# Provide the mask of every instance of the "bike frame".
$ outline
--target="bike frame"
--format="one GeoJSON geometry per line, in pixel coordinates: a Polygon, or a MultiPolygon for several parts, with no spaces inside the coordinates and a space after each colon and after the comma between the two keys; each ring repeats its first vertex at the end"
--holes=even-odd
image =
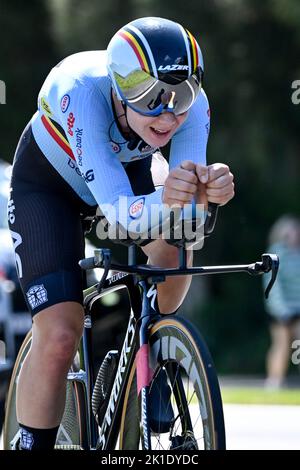
{"type": "MultiPolygon", "coordinates": [[[[84,330],[80,348],[80,371],[68,373],[68,380],[72,381],[76,387],[82,387],[84,394],[87,414],[79,412],[81,417],[85,422],[81,423],[86,431],[87,437],[81,435],[81,446],[85,449],[113,449],[118,438],[123,398],[131,368],[136,358],[137,392],[140,400],[143,449],[150,449],[150,437],[148,417],[149,387],[152,377],[152,372],[149,368],[148,351],[148,333],[150,324],[161,317],[156,303],[157,289],[156,284],[164,281],[167,276],[180,275],[201,275],[240,272],[246,272],[250,274],[262,274],[272,269],[272,282],[274,282],[278,268],[278,258],[274,255],[262,255],[262,261],[246,265],[199,267],[186,268],[187,253],[184,247],[179,248],[179,268],[166,269],[154,267],[150,265],[136,265],[136,245],[130,245],[128,253],[128,265],[124,266],[117,264],[109,263],[110,269],[117,270],[117,274],[101,281],[100,286],[97,284],[84,291],[84,303],[85,313],[84,330]],[[92,322],[91,313],[93,306],[101,297],[123,288],[127,288],[131,306],[131,311],[128,325],[112,390],[100,432],[91,408],[92,394],[95,381],[93,370],[92,353],[92,322]]],[[[95,257],[83,261],[82,266],[84,270],[102,266],[103,259],[102,252],[107,250],[95,250],[95,257]],[[84,268],[84,262],[88,262],[84,268]]]]}
{"type": "MultiPolygon", "coordinates": [[[[138,376],[138,382],[148,386],[147,372],[148,358],[145,353],[148,342],[148,327],[151,319],[158,314],[151,306],[151,300],[147,295],[153,286],[144,281],[139,282],[144,292],[142,303],[138,286],[134,281],[134,275],[118,273],[105,281],[104,289],[99,293],[96,285],[84,291],[84,303],[85,311],[84,330],[80,350],[80,371],[68,373],[68,379],[84,388],[86,398],[87,412],[85,427],[87,431],[87,441],[82,447],[102,449],[112,448],[118,439],[119,424],[122,408],[121,404],[125,391],[128,375],[135,358],[136,346],[140,348],[136,358],[139,362],[138,372],[143,365],[145,373],[138,376]],[[94,303],[104,296],[121,288],[127,288],[131,305],[131,312],[116,374],[110,398],[102,425],[100,433],[91,408],[92,393],[95,381],[92,364],[92,330],[91,311],[94,303]]],[[[146,416],[143,420],[143,429],[147,429],[146,416]]],[[[143,400],[148,400],[143,390],[142,394],[143,400]]]]}

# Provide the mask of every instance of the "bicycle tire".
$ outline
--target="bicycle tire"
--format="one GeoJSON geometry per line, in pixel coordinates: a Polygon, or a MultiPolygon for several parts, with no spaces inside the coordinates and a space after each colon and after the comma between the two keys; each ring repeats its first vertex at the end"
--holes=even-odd
{"type": "MultiPolygon", "coordinates": [[[[75,384],[71,381],[67,381],[66,394],[66,401],[64,413],[57,436],[55,449],[70,450],[81,449],[83,441],[86,437],[85,421],[83,415],[85,409],[83,401],[84,397],[80,385],[75,384]]],[[[18,438],[19,427],[16,414],[16,389],[18,377],[23,363],[31,347],[32,334],[31,329],[28,333],[21,346],[15,362],[7,395],[5,409],[5,417],[3,431],[3,450],[12,450],[12,442],[18,438]]]]}
{"type": "MultiPolygon", "coordinates": [[[[194,384],[201,401],[199,407],[203,429],[203,440],[202,445],[205,450],[224,450],[226,446],[224,421],[221,395],[217,376],[210,353],[201,335],[189,321],[180,317],[170,315],[157,321],[151,328],[149,332],[149,348],[151,368],[155,374],[150,389],[161,369],[167,370],[171,363],[173,367],[177,367],[182,377],[182,370],[188,377],[193,373],[193,377],[197,379],[194,384]]],[[[125,393],[120,429],[120,449],[129,450],[142,449],[142,442],[140,434],[140,411],[137,397],[136,376],[135,370],[136,366],[134,361],[129,377],[125,393]]],[[[186,445],[178,446],[159,447],[159,449],[170,450],[190,450],[194,448],[191,444],[196,445],[190,434],[186,445]]],[[[177,403],[179,395],[184,391],[183,387],[180,392],[176,391],[177,384],[169,382],[170,387],[172,387],[172,401],[177,403]]],[[[151,433],[151,445],[157,441],[157,432],[151,433]]],[[[170,433],[168,437],[169,443],[178,442],[179,435],[176,442],[170,433]]],[[[181,428],[184,428],[184,417],[180,416],[181,428]]],[[[191,408],[195,406],[193,402],[188,404],[191,408]]],[[[198,441],[197,447],[199,451],[198,441]]]]}
{"type": "Polygon", "coordinates": [[[18,376],[23,362],[30,348],[31,344],[32,334],[31,329],[27,334],[21,346],[16,359],[13,370],[6,399],[5,408],[5,416],[3,430],[3,450],[11,450],[11,443],[18,432],[19,426],[17,421],[16,412],[16,385],[18,376]]]}

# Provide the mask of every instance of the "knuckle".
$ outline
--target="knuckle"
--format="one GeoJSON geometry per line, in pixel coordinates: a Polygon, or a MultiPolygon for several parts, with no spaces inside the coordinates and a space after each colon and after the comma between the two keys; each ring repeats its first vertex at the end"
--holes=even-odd
{"type": "Polygon", "coordinates": [[[183,193],[183,195],[182,199],[186,202],[192,201],[190,200],[192,199],[190,194],[186,193],[183,193]]]}

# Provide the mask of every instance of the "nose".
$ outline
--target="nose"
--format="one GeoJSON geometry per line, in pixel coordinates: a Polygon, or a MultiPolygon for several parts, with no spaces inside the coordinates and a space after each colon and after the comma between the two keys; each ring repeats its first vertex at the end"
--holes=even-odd
{"type": "Polygon", "coordinates": [[[160,123],[168,124],[172,125],[172,124],[176,123],[176,118],[174,114],[175,113],[170,112],[166,111],[168,112],[163,112],[163,113],[159,115],[158,119],[160,123]]]}

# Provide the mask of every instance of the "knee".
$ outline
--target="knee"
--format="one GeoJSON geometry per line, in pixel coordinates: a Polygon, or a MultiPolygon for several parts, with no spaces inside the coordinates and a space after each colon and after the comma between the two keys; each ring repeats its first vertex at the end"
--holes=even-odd
{"type": "Polygon", "coordinates": [[[71,328],[62,327],[59,329],[55,328],[48,332],[46,337],[40,337],[38,341],[35,343],[34,350],[37,357],[37,354],[41,365],[45,367],[50,375],[53,371],[55,376],[56,374],[65,373],[71,365],[80,341],[81,333],[71,328]]]}
{"type": "Polygon", "coordinates": [[[178,248],[169,244],[163,239],[160,239],[153,241],[144,247],[142,247],[143,252],[147,255],[149,260],[150,264],[156,265],[164,267],[177,267],[179,259],[178,256],[178,248]]]}
{"type": "Polygon", "coordinates": [[[74,330],[65,328],[60,331],[55,332],[49,343],[51,349],[51,342],[53,345],[53,353],[56,359],[64,361],[72,360],[76,351],[80,339],[80,335],[74,330]]]}

